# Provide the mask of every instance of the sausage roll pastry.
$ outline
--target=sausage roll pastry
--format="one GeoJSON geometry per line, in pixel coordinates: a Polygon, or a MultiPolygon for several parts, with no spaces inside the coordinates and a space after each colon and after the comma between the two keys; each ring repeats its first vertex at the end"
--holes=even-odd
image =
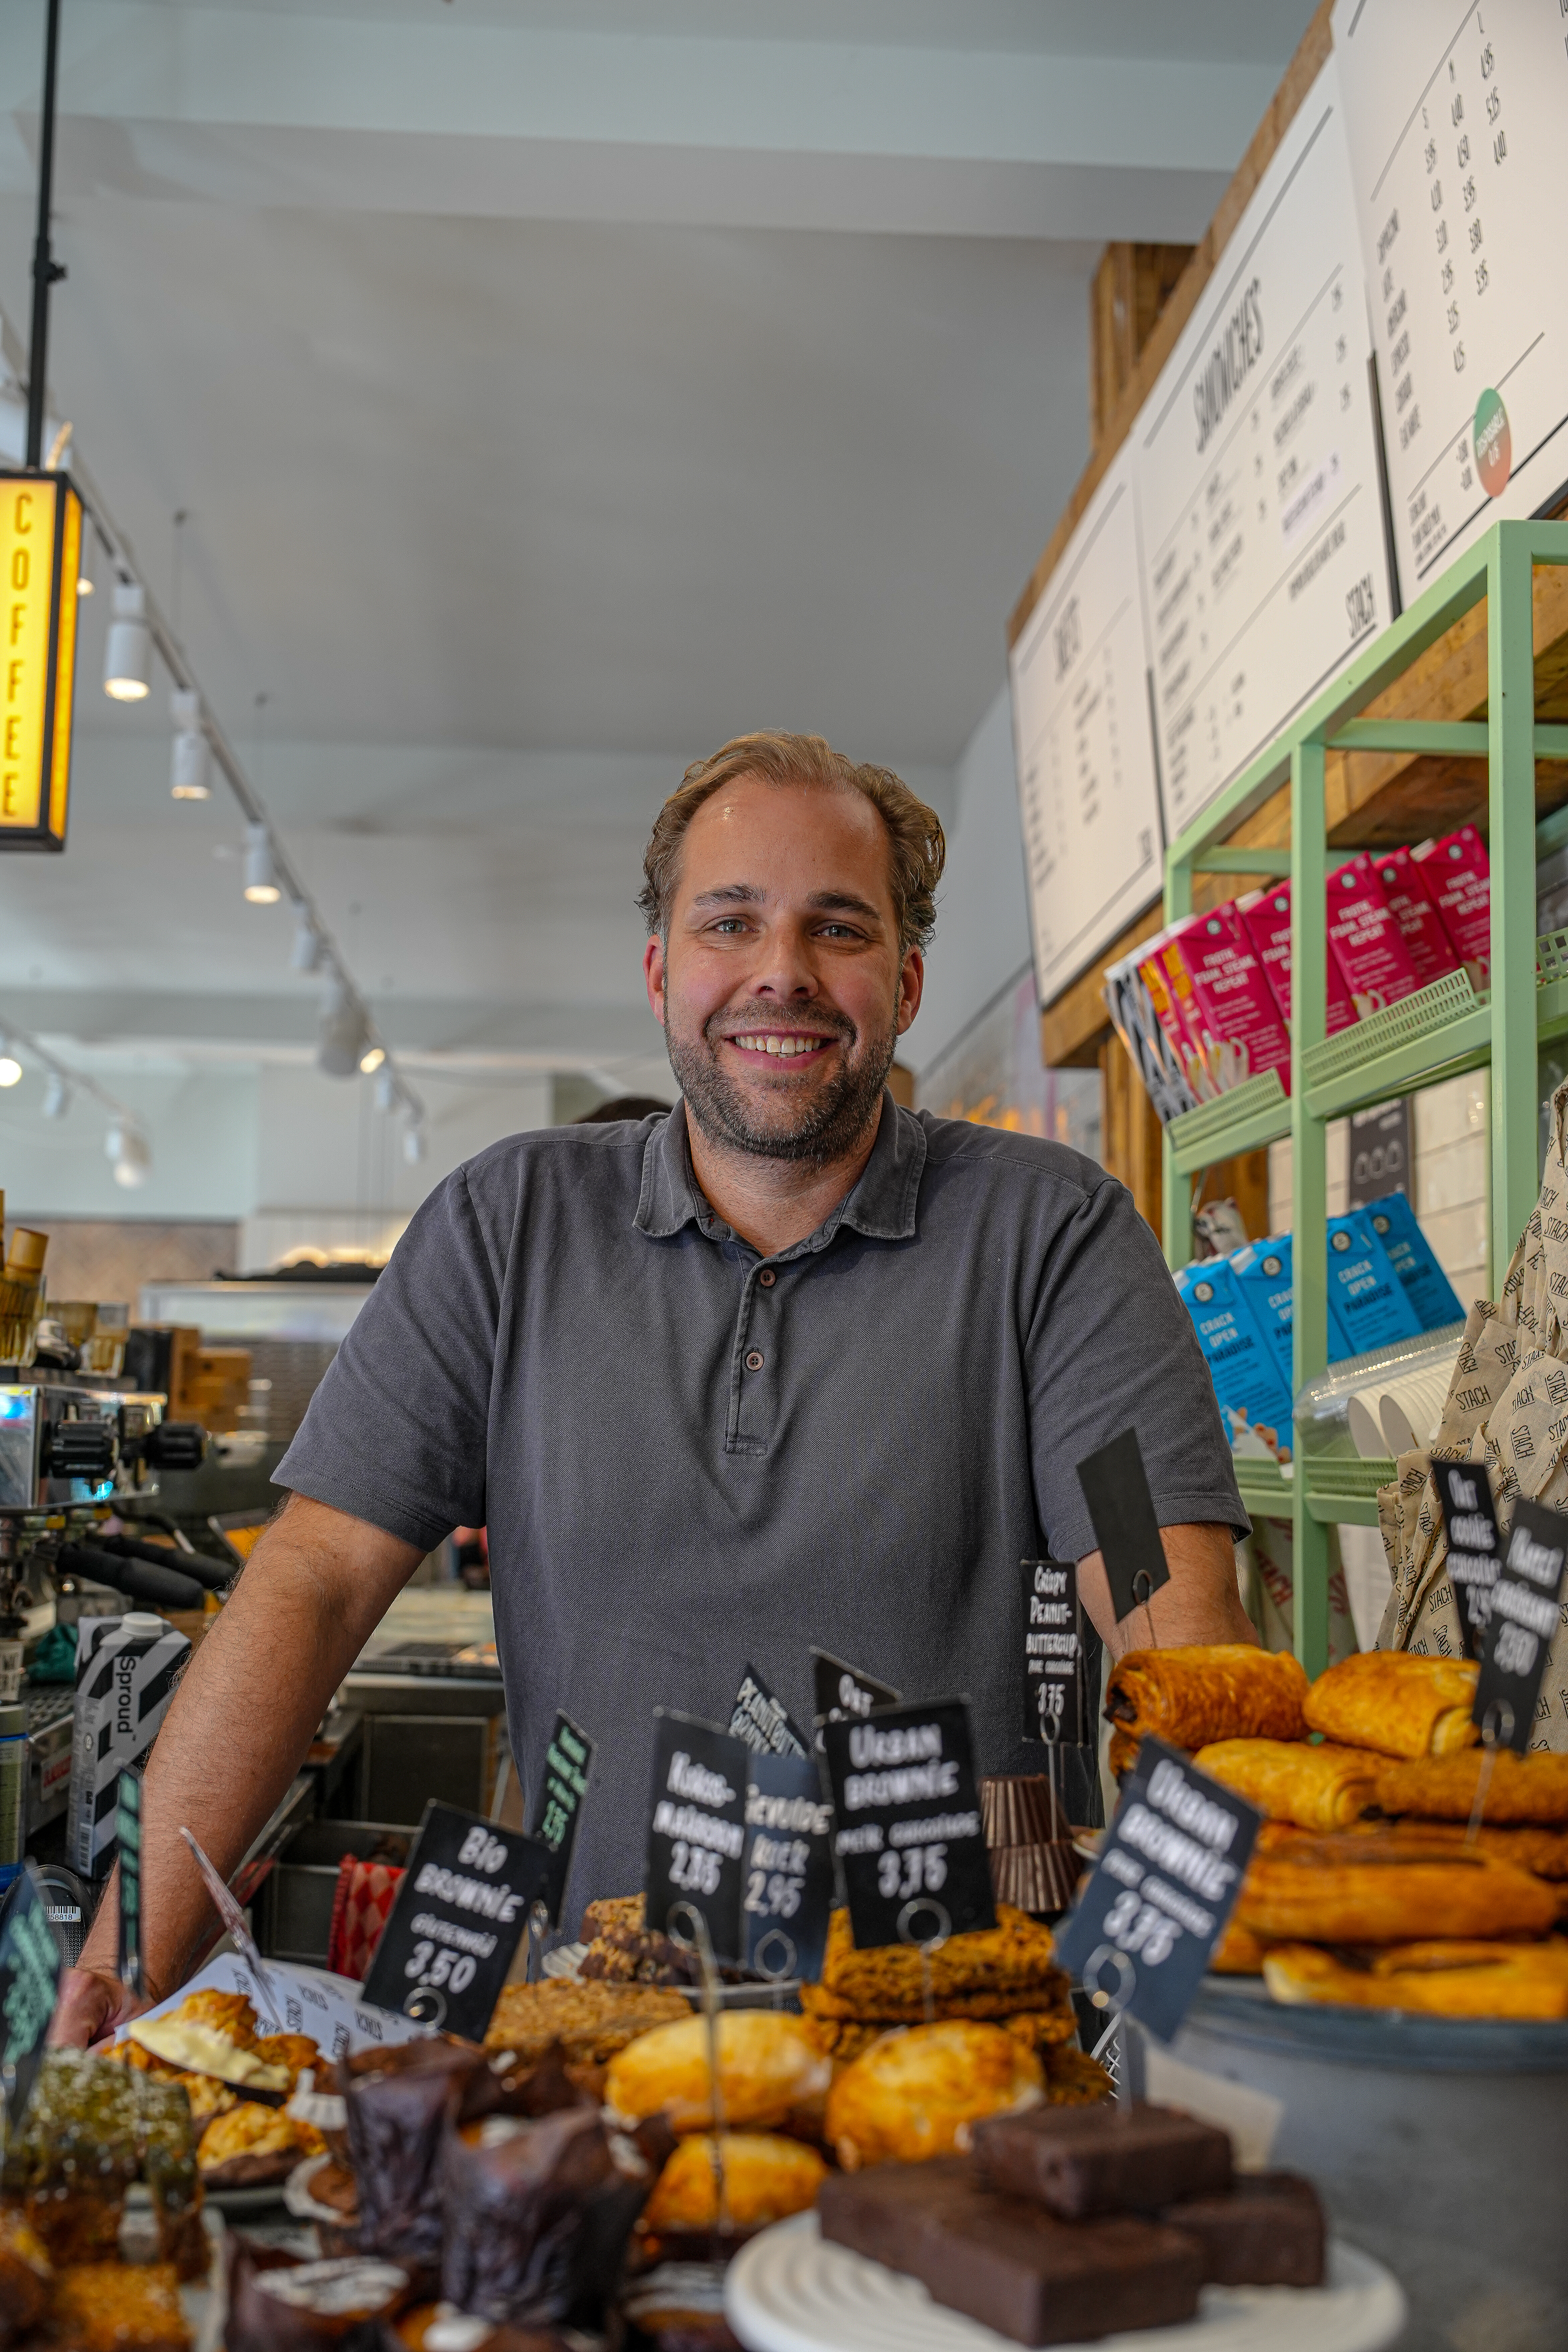
{"type": "Polygon", "coordinates": [[[1375,1850],[1352,1838],[1329,1841],[1252,1858],[1234,1916],[1257,1936],[1279,1941],[1387,1944],[1435,1937],[1521,1937],[1546,1934],[1555,1922],[1559,1904],[1552,1887],[1520,1869],[1475,1855],[1390,1845],[1375,1850]]]}
{"type": "Polygon", "coordinates": [[[1415,1965],[1393,1965],[1402,1955],[1387,1954],[1384,1965],[1367,1969],[1352,1967],[1310,1945],[1283,1945],[1271,1949],[1264,1962],[1265,1979],[1273,1999],[1285,2003],[1321,2002],[1457,2017],[1551,2021],[1568,2018],[1568,1948],[1557,1944],[1517,1946],[1500,1942],[1485,1948],[1461,1943],[1450,1944],[1445,1959],[1441,1946],[1426,1945],[1415,1965]]]}
{"type": "Polygon", "coordinates": [[[1479,1672],[1474,1662],[1376,1651],[1353,1654],[1330,1668],[1310,1685],[1304,1710],[1307,1725],[1331,1740],[1394,1757],[1412,1759],[1446,1756],[1474,1744],[1479,1736],[1470,1719],[1479,1672]]]}
{"type": "MultiPolygon", "coordinates": [[[[1467,1823],[1473,1807],[1483,1758],[1478,1750],[1422,1758],[1418,1760],[1384,1763],[1378,1774],[1376,1802],[1384,1812],[1467,1823]]],[[[1532,1753],[1521,1758],[1506,1748],[1497,1751],[1483,1812],[1489,1825],[1523,1824],[1568,1826],[1568,1753],[1532,1753]]]]}
{"type": "Polygon", "coordinates": [[[1292,1823],[1305,1830],[1330,1832],[1349,1827],[1374,1801],[1378,1760],[1366,1751],[1328,1744],[1239,1738],[1212,1744],[1200,1749],[1194,1760],[1198,1767],[1258,1807],[1272,1822],[1292,1823]]]}
{"type": "Polygon", "coordinates": [[[1136,1737],[1151,1734],[1189,1752],[1214,1742],[1243,1738],[1300,1739],[1306,1735],[1303,1707],[1309,1686],[1305,1672],[1291,1654],[1268,1652],[1250,1644],[1215,1644],[1128,1652],[1114,1666],[1108,1682],[1105,1712],[1112,1725],[1136,1737]]]}

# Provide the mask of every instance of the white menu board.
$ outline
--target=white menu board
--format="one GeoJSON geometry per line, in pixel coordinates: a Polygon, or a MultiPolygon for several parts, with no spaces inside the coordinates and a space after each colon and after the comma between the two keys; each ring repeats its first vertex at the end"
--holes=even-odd
{"type": "Polygon", "coordinates": [[[1049,1003],[1158,895],[1162,880],[1158,801],[1148,715],[1145,643],[1138,589],[1131,465],[1124,448],[1099,486],[1012,653],[1010,664],[1016,768],[1038,993],[1049,1003]]]}
{"type": "Polygon", "coordinates": [[[1372,634],[1392,618],[1359,242],[1337,77],[1331,58],[1311,86],[1221,256],[1213,278],[1142,412],[1131,436],[1165,824],[1173,837],[1191,824],[1372,634]]]}
{"type": "Polygon", "coordinates": [[[1339,0],[1333,15],[1366,282],[1376,337],[1397,564],[1407,603],[1494,520],[1538,513],[1568,483],[1568,184],[1563,151],[1568,131],[1568,14],[1554,0],[1339,0]]]}

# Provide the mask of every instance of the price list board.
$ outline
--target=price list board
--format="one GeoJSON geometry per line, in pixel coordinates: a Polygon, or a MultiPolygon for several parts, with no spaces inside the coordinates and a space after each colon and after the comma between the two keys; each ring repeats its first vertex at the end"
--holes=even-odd
{"type": "Polygon", "coordinates": [[[1011,676],[1016,754],[1037,987],[1043,1003],[1058,993],[1159,894],[1162,847],[1147,693],[1147,656],[1137,583],[1137,553],[1131,466],[1124,451],[1102,480],[1012,653],[1011,676]]]}
{"type": "Polygon", "coordinates": [[[1210,284],[1155,384],[1131,436],[1164,823],[1172,837],[1191,824],[1392,614],[1361,257],[1340,89],[1332,58],[1314,80],[1226,245],[1210,284]]]}
{"type": "Polygon", "coordinates": [[[1562,260],[1568,226],[1568,184],[1562,159],[1568,117],[1568,18],[1556,0],[1338,0],[1333,16],[1363,257],[1378,358],[1395,551],[1406,602],[1495,520],[1539,513],[1568,482],[1568,289],[1562,260]]]}

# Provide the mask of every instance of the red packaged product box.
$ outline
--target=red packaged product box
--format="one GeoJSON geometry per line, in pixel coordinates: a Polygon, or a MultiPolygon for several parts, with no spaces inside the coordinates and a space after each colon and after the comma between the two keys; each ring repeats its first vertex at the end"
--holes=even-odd
{"type": "MultiPolygon", "coordinates": [[[[1268,889],[1250,892],[1236,902],[1237,912],[1247,930],[1285,1021],[1289,1024],[1291,1003],[1290,940],[1291,908],[1290,884],[1283,880],[1268,889]]],[[[1331,1035],[1353,1024],[1358,1015],[1332,954],[1325,951],[1326,1035],[1331,1035]]]]}
{"type": "Polygon", "coordinates": [[[1194,1095],[1200,1100],[1213,1097],[1215,1088],[1208,1081],[1201,1043],[1185,1016],[1185,1005],[1177,993],[1161,952],[1169,937],[1169,930],[1163,930],[1148,942],[1137,970],[1147,989],[1157,1021],[1194,1095]]]}
{"type": "Polygon", "coordinates": [[[1459,961],[1436,907],[1427,890],[1423,866],[1415,862],[1410,850],[1400,848],[1377,854],[1372,860],[1398,925],[1421,987],[1458,968],[1459,961]]]}
{"type": "Polygon", "coordinates": [[[1447,837],[1421,844],[1410,853],[1436,907],[1452,946],[1478,990],[1489,984],[1490,930],[1489,864],[1487,850],[1475,826],[1467,824],[1447,837]]]}
{"type": "Polygon", "coordinates": [[[1375,868],[1364,853],[1330,875],[1327,885],[1328,943],[1362,1017],[1385,1008],[1415,992],[1419,984],[1397,920],[1388,903],[1375,868]]]}
{"type": "Polygon", "coordinates": [[[1182,956],[1207,1030],[1220,1046],[1219,1083],[1223,1090],[1275,1068],[1289,1092],[1290,1051],[1289,1033],[1258,955],[1233,901],[1207,912],[1189,917],[1174,928],[1170,947],[1182,956]]]}

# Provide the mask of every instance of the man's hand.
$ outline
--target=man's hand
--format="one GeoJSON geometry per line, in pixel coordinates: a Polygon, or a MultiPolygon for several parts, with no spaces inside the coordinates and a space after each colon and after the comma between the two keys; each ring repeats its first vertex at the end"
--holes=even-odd
{"type": "Polygon", "coordinates": [[[1113,1659],[1136,1647],[1221,1643],[1257,1643],[1258,1636],[1241,1604],[1236,1570],[1234,1540],[1228,1527],[1212,1524],[1181,1524],[1160,1530],[1171,1577],[1146,1606],[1137,1606],[1130,1616],[1117,1622],[1102,1555],[1098,1549],[1078,1561],[1080,1598],[1113,1659]]]}
{"type": "Polygon", "coordinates": [[[47,2037],[49,2046],[87,2048],[107,2037],[151,2005],[145,1999],[140,1999],[110,1973],[97,1969],[78,1967],[68,1971],[62,1979],[59,1998],[47,2037]]]}
{"type": "MultiPolygon", "coordinates": [[[[148,1761],[142,1790],[142,1908],[145,1980],[154,2000],[177,1988],[213,1918],[208,1895],[180,1830],[188,1826],[226,1879],[231,1875],[289,1787],[337,1687],[422,1556],[420,1549],[342,1512],[295,1495],[260,1539],[234,1591],[184,1675],[148,1761]]],[[[79,2043],[132,2014],[115,1977],[117,1910],[112,1886],[107,1891],[63,1999],[55,2039],[79,2043]]]]}

